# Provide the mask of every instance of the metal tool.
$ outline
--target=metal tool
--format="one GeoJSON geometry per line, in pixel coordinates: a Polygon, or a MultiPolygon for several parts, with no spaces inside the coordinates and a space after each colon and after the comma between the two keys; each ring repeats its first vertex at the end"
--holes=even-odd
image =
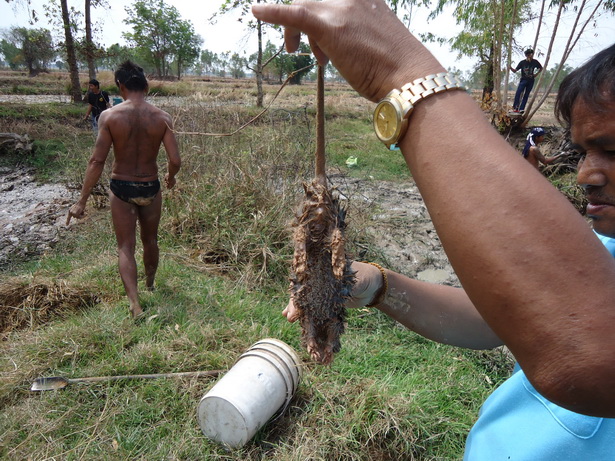
{"type": "Polygon", "coordinates": [[[184,372],[173,373],[151,374],[129,375],[93,377],[75,378],[71,379],[63,377],[45,377],[37,378],[33,383],[30,389],[32,391],[41,391],[62,389],[70,384],[90,383],[131,379],[152,379],[174,377],[217,377],[221,372],[219,369],[212,371],[206,371],[184,372]]]}

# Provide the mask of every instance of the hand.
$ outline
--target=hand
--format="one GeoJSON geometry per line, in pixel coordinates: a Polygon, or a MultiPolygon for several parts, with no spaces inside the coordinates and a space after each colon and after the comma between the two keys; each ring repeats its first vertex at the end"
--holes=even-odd
{"type": "MultiPolygon", "coordinates": [[[[382,287],[383,281],[382,275],[379,269],[372,265],[365,263],[353,261],[350,269],[355,272],[355,283],[352,290],[351,297],[347,300],[345,308],[356,308],[363,307],[371,302],[382,287]]],[[[282,313],[290,323],[297,321],[300,314],[291,296],[291,298],[282,313]]]]}
{"type": "Polygon", "coordinates": [[[71,207],[68,212],[66,223],[67,227],[70,223],[70,220],[74,217],[78,219],[80,219],[84,217],[85,213],[85,206],[78,202],[71,207]]]}
{"type": "Polygon", "coordinates": [[[175,177],[170,177],[170,176],[167,172],[164,179],[165,185],[167,189],[171,189],[175,186],[176,182],[176,181],[175,177]]]}
{"type": "Polygon", "coordinates": [[[307,34],[311,48],[320,65],[326,64],[330,58],[337,69],[355,90],[372,101],[378,101],[391,90],[420,77],[445,70],[429,52],[408,30],[382,0],[331,0],[316,2],[297,0],[291,5],[265,4],[253,5],[252,10],[255,17],[266,22],[284,25],[286,47],[289,52],[297,51],[302,31],[307,34]]]}

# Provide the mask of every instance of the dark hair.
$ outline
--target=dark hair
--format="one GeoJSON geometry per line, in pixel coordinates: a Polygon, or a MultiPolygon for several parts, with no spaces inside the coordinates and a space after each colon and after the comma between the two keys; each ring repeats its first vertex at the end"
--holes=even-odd
{"type": "Polygon", "coordinates": [[[91,79],[89,82],[89,84],[95,85],[98,89],[100,86],[99,81],[95,79],[91,79]]]}
{"type": "Polygon", "coordinates": [[[526,56],[530,54],[533,54],[534,52],[534,50],[530,48],[526,50],[525,53],[526,56]]]}
{"type": "Polygon", "coordinates": [[[123,84],[128,90],[135,91],[145,91],[148,87],[148,83],[142,68],[128,59],[119,66],[115,73],[115,78],[117,86],[123,84]]]}
{"type": "Polygon", "coordinates": [[[615,44],[595,55],[583,65],[567,75],[560,85],[555,104],[555,115],[558,121],[569,129],[571,124],[572,108],[577,98],[581,98],[592,110],[601,111],[605,103],[615,100],[615,44]]]}

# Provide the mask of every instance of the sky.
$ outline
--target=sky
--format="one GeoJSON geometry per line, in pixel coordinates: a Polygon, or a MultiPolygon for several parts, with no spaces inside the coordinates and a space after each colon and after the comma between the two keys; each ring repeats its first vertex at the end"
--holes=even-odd
{"type": "MultiPolygon", "coordinates": [[[[215,24],[210,23],[210,18],[220,7],[222,0],[165,0],[166,4],[176,7],[182,18],[191,21],[196,31],[203,39],[203,48],[219,54],[228,51],[244,53],[250,55],[256,51],[256,35],[247,31],[246,22],[239,22],[240,14],[236,11],[219,16],[215,24]]],[[[596,28],[586,33],[585,38],[580,41],[568,62],[573,67],[581,64],[595,53],[615,42],[615,17],[611,15],[600,18],[596,28]]],[[[115,43],[125,44],[121,34],[129,29],[123,21],[126,17],[125,0],[107,0],[110,7],[106,10],[94,9],[92,14],[95,21],[102,21],[102,32],[96,39],[106,47],[115,43]]],[[[0,32],[14,26],[37,27],[51,28],[42,14],[46,0],[31,0],[31,8],[37,11],[42,20],[33,26],[29,26],[27,8],[23,6],[24,0],[17,6],[0,0],[0,32]]],[[[413,33],[431,32],[449,38],[460,31],[461,27],[456,25],[450,14],[446,12],[434,21],[427,23],[427,9],[418,9],[413,12],[409,27],[413,33]]],[[[464,71],[471,70],[476,60],[468,57],[458,60],[456,53],[451,52],[447,45],[440,45],[426,42],[427,47],[446,68],[456,68],[464,71]]],[[[518,45],[524,48],[532,45],[535,33],[532,27],[526,27],[517,38],[518,45]]],[[[541,60],[548,48],[547,34],[543,34],[537,48],[536,59],[541,60]]],[[[265,38],[277,44],[282,43],[278,32],[270,31],[265,38]]],[[[549,67],[559,61],[562,52],[556,47],[549,67]]],[[[571,20],[565,20],[560,28],[563,34],[573,26],[571,20]]],[[[69,7],[82,8],[83,1],[68,0],[69,7]]],[[[520,51],[513,61],[514,65],[525,57],[520,51]]],[[[547,26],[542,28],[550,34],[550,28],[547,26]]]]}

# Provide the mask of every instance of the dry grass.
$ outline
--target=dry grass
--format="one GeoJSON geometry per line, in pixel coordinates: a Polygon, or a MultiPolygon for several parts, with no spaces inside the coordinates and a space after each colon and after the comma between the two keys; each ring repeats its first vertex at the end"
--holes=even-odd
{"type": "Polygon", "coordinates": [[[33,280],[23,277],[16,277],[3,282],[0,286],[0,334],[6,334],[15,330],[30,328],[46,323],[53,318],[61,318],[71,313],[82,310],[99,302],[99,296],[89,289],[77,286],[71,286],[66,281],[48,280],[33,280]]]}

